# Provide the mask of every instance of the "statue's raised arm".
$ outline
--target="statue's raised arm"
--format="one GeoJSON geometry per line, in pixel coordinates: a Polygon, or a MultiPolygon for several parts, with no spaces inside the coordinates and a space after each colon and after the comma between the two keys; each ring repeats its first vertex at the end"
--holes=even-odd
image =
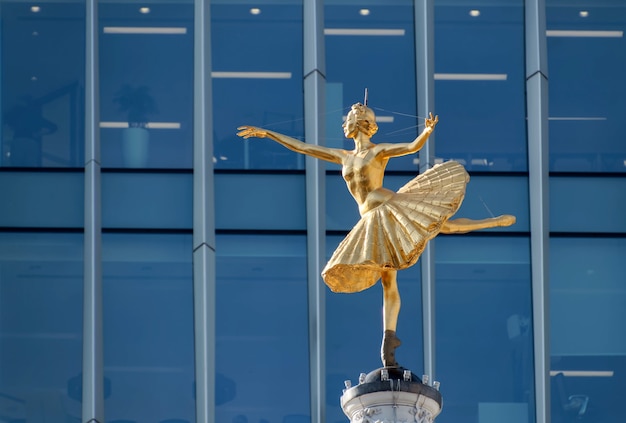
{"type": "Polygon", "coordinates": [[[304,154],[333,163],[341,164],[346,151],[344,150],[306,143],[291,137],[269,130],[252,126],[239,126],[237,135],[245,139],[254,137],[259,138],[268,138],[284,146],[289,149],[298,153],[304,154]]]}
{"type": "Polygon", "coordinates": [[[377,148],[384,157],[397,157],[415,153],[423,147],[431,134],[434,130],[436,125],[439,121],[438,116],[434,116],[431,112],[428,117],[424,121],[424,128],[421,134],[413,141],[409,143],[381,143],[377,144],[377,148]]]}

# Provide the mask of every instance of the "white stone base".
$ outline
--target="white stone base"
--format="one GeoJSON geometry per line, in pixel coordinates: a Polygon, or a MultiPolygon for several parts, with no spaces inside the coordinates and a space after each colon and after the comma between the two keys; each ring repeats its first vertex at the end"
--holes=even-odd
{"type": "Polygon", "coordinates": [[[378,376],[383,368],[369,374],[358,385],[345,390],[341,398],[341,405],[344,412],[349,419],[351,423],[406,423],[410,422],[425,423],[432,423],[441,410],[442,404],[442,397],[438,390],[423,383],[416,377],[408,378],[400,376],[400,370],[390,372],[389,376],[385,373],[383,377],[378,376]]]}

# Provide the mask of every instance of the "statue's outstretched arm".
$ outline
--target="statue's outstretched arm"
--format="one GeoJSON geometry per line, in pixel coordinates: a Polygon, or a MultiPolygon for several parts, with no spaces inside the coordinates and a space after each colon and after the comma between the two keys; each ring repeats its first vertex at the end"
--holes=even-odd
{"type": "Polygon", "coordinates": [[[377,147],[382,155],[386,157],[396,157],[414,153],[418,151],[423,147],[431,133],[433,132],[435,126],[438,122],[438,116],[433,116],[431,112],[428,118],[425,119],[425,127],[421,134],[413,141],[409,143],[381,143],[377,145],[377,147]]]}
{"type": "Polygon", "coordinates": [[[304,154],[333,163],[341,164],[343,158],[346,154],[345,150],[310,144],[301,141],[282,134],[261,128],[250,126],[240,126],[237,135],[246,139],[253,137],[262,138],[268,138],[273,140],[289,149],[298,153],[304,154]]]}

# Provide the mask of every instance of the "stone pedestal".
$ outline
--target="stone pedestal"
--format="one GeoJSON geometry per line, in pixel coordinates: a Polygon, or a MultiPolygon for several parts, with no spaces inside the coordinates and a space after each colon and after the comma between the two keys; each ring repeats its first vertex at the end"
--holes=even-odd
{"type": "Polygon", "coordinates": [[[361,374],[358,385],[352,387],[350,382],[346,380],[346,388],[341,398],[341,407],[351,423],[406,423],[410,422],[425,423],[432,423],[441,410],[442,406],[442,396],[438,390],[424,383],[408,370],[400,367],[388,367],[375,370],[367,374],[361,374]]]}

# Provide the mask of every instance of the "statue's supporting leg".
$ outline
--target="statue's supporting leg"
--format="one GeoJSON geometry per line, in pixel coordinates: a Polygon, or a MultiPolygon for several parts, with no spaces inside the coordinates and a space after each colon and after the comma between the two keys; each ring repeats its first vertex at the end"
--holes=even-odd
{"type": "Polygon", "coordinates": [[[465,233],[477,230],[498,227],[510,226],[515,223],[516,219],[515,216],[509,215],[503,215],[495,217],[477,220],[462,218],[446,221],[441,229],[441,233],[465,233]]]}
{"type": "Polygon", "coordinates": [[[384,331],[383,340],[381,348],[381,359],[385,367],[394,367],[399,365],[395,359],[395,350],[401,343],[396,334],[397,321],[400,309],[401,303],[396,277],[397,272],[392,270],[382,272],[381,281],[383,288],[383,321],[384,331]]]}

